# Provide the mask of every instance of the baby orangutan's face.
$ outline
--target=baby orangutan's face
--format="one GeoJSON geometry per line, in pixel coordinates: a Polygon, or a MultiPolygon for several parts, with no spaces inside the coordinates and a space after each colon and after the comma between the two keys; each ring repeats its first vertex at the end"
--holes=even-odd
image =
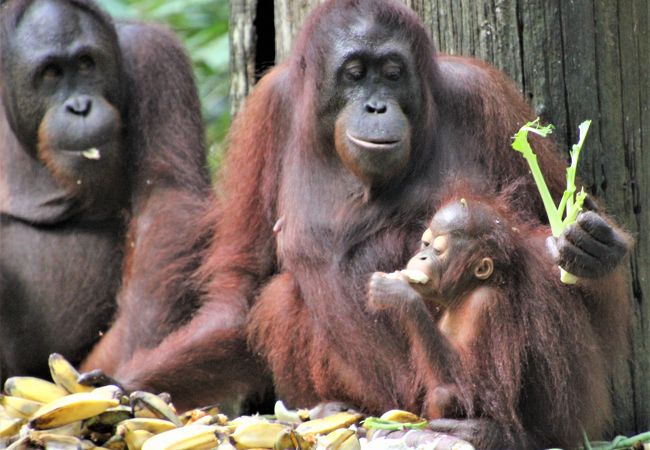
{"type": "MultiPolygon", "coordinates": [[[[462,200],[450,204],[439,210],[433,218],[429,227],[423,234],[420,251],[409,260],[406,269],[401,272],[409,281],[413,288],[425,298],[440,296],[441,282],[454,257],[459,257],[467,247],[473,243],[472,237],[467,234],[469,217],[467,203],[462,200]]],[[[475,263],[471,265],[474,277],[479,280],[489,279],[493,271],[493,262],[491,258],[478,255],[473,255],[476,259],[475,263]]]]}

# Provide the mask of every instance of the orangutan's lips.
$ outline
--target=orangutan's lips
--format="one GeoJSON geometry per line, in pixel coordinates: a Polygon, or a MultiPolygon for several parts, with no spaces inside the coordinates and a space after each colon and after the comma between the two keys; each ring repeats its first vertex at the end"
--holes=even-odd
{"type": "Polygon", "coordinates": [[[97,160],[101,159],[102,153],[99,146],[95,146],[87,148],[77,150],[63,149],[56,150],[62,153],[67,154],[72,156],[81,157],[92,160],[97,160]]]}
{"type": "Polygon", "coordinates": [[[373,140],[371,141],[360,138],[355,137],[348,133],[346,133],[348,139],[355,145],[362,148],[370,150],[388,150],[398,146],[401,140],[373,140]]]}

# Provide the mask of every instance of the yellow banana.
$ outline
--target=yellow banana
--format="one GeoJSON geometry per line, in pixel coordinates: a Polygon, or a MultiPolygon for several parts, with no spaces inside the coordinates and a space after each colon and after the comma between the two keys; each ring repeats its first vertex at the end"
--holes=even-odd
{"type": "Polygon", "coordinates": [[[124,437],[120,435],[115,434],[102,444],[102,446],[110,450],[123,450],[126,448],[126,444],[124,441],[124,437]]]}
{"type": "Polygon", "coordinates": [[[257,448],[273,448],[276,442],[289,428],[279,423],[274,423],[263,421],[257,421],[242,424],[238,426],[233,433],[232,437],[236,443],[237,447],[242,449],[257,448]]]}
{"type": "Polygon", "coordinates": [[[82,421],[77,421],[60,427],[43,430],[39,430],[29,429],[29,436],[33,439],[35,439],[42,435],[58,435],[78,437],[82,434],[82,421]]]}
{"type": "Polygon", "coordinates": [[[79,376],[79,372],[61,355],[57,353],[52,353],[48,360],[51,376],[54,382],[59,386],[63,388],[70,393],[89,392],[93,390],[93,387],[82,385],[77,382],[79,376]]]}
{"type": "Polygon", "coordinates": [[[135,391],[130,394],[130,400],[134,406],[140,404],[153,413],[156,417],[170,421],[180,428],[183,424],[175,412],[168,404],[157,395],[143,391],[135,391]]]}
{"type": "Polygon", "coordinates": [[[219,443],[219,444],[216,448],[216,450],[236,450],[236,447],[231,444],[229,440],[226,439],[219,443]]]}
{"type": "Polygon", "coordinates": [[[189,425],[187,426],[178,428],[161,433],[150,438],[143,443],[142,450],[205,450],[215,448],[218,444],[218,440],[215,433],[217,427],[202,425],[189,425]]]}
{"type": "Polygon", "coordinates": [[[390,410],[381,415],[380,419],[384,420],[388,420],[401,423],[420,423],[423,419],[416,415],[412,413],[407,411],[394,409],[395,410],[390,410]]]}
{"type": "Polygon", "coordinates": [[[93,389],[92,392],[96,395],[111,399],[115,399],[119,400],[125,395],[123,390],[119,386],[113,385],[106,385],[93,389]]]}
{"type": "Polygon", "coordinates": [[[67,391],[53,383],[36,377],[19,376],[8,378],[5,382],[4,387],[4,391],[9,395],[18,397],[43,403],[47,403],[67,395],[67,391]]]}
{"type": "Polygon", "coordinates": [[[273,449],[276,450],[294,449],[295,450],[311,450],[313,446],[313,442],[308,442],[300,435],[293,430],[287,429],[279,437],[274,444],[273,449]]]}
{"type": "Polygon", "coordinates": [[[30,427],[37,429],[46,429],[59,427],[80,420],[84,420],[104,412],[106,409],[117,406],[120,403],[114,399],[109,399],[89,393],[76,393],[56,400],[44,406],[35,413],[30,421],[30,427]]]}
{"type": "Polygon", "coordinates": [[[0,395],[0,403],[5,409],[8,414],[13,417],[29,419],[39,408],[43,406],[43,403],[38,402],[20,397],[10,396],[4,396],[0,395]]]}
{"type": "Polygon", "coordinates": [[[300,423],[306,420],[309,420],[309,410],[291,410],[287,409],[283,402],[279,400],[275,402],[274,410],[274,414],[277,420],[282,422],[295,423],[300,423]]]}
{"type": "Polygon", "coordinates": [[[187,423],[185,425],[193,424],[210,425],[217,424],[218,419],[212,416],[208,415],[207,415],[187,423]]]}
{"type": "Polygon", "coordinates": [[[346,428],[353,424],[363,417],[359,414],[345,412],[342,412],[319,419],[315,419],[301,424],[296,428],[296,432],[304,436],[322,434],[326,434],[338,428],[346,428]]]}
{"type": "Polygon", "coordinates": [[[317,439],[317,443],[316,450],[360,450],[360,443],[356,435],[356,432],[347,428],[340,428],[331,432],[325,436],[322,436],[317,439]]]}
{"type": "Polygon", "coordinates": [[[30,445],[30,440],[29,436],[23,436],[17,440],[7,447],[6,446],[6,450],[30,450],[34,447],[30,445]]]}
{"type": "Polygon", "coordinates": [[[137,430],[133,430],[127,431],[125,435],[124,440],[127,444],[128,450],[141,450],[141,449],[145,441],[155,435],[147,430],[139,429],[137,430]]]}
{"type": "Polygon", "coordinates": [[[72,436],[53,434],[40,434],[37,438],[33,438],[30,440],[34,441],[40,445],[46,450],[81,450],[82,446],[81,440],[72,436]]]}
{"type": "Polygon", "coordinates": [[[10,419],[0,419],[0,438],[10,437],[18,433],[20,429],[25,422],[25,419],[15,418],[10,419]]]}
{"type": "Polygon", "coordinates": [[[153,418],[134,418],[132,419],[128,419],[123,421],[118,424],[118,434],[121,431],[128,432],[138,430],[145,430],[153,434],[158,434],[178,427],[168,420],[153,418]]]}

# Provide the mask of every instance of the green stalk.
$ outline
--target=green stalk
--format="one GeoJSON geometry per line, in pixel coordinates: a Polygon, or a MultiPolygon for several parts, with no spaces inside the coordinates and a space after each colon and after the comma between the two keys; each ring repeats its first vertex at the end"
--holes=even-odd
{"type": "Polygon", "coordinates": [[[367,417],[362,423],[363,426],[367,428],[387,430],[391,431],[395,431],[407,429],[423,429],[427,426],[428,422],[425,420],[420,422],[414,423],[406,423],[383,419],[375,417],[367,417]]]}
{"type": "MultiPolygon", "coordinates": [[[[539,191],[546,211],[553,236],[558,238],[565,229],[575,222],[587,195],[583,189],[576,195],[575,180],[579,156],[585,140],[591,121],[587,120],[580,124],[579,129],[580,134],[578,143],[573,145],[570,153],[572,162],[566,171],[567,184],[560,203],[556,208],[538,164],[537,159],[528,141],[528,133],[532,132],[546,138],[552,132],[553,126],[549,125],[541,128],[539,117],[535,121],[525,124],[516,134],[512,145],[513,149],[520,152],[527,161],[539,191]]],[[[561,281],[567,284],[574,284],[578,278],[561,268],[561,281]]]]}
{"type": "Polygon", "coordinates": [[[534,153],[528,141],[528,132],[532,132],[546,138],[552,132],[553,126],[539,127],[539,118],[534,121],[530,122],[523,126],[515,136],[512,147],[524,156],[528,163],[540,194],[548,217],[552,232],[555,237],[559,236],[562,230],[562,220],[555,205],[537,161],[537,157],[534,153]]]}

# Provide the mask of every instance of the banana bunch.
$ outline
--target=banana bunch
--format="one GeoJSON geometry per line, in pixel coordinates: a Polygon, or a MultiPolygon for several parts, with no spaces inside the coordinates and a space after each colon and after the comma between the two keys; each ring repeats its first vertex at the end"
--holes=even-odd
{"type": "Polygon", "coordinates": [[[362,414],[314,409],[288,410],[281,401],[276,403],[274,416],[243,416],[230,420],[213,406],[191,410],[179,416],[167,394],[158,395],[143,391],[135,391],[127,395],[120,387],[111,385],[94,388],[78,383],[79,372],[59,354],[51,354],[49,361],[52,382],[32,377],[14,377],[7,379],[0,397],[0,449],[17,450],[251,450],[385,450],[425,448],[429,450],[472,450],[471,446],[458,440],[440,440],[438,434],[422,429],[427,424],[421,418],[405,411],[393,410],[378,418],[368,418],[364,426],[362,414]],[[390,437],[391,430],[408,428],[422,444],[413,447],[401,436],[390,437]]]}
{"type": "Polygon", "coordinates": [[[161,397],[148,392],[136,391],[127,396],[118,386],[89,387],[78,383],[79,372],[60,354],[52,354],[48,360],[52,382],[32,377],[13,377],[6,380],[3,392],[0,396],[0,447],[12,450],[42,449],[49,450],[153,450],[216,449],[219,444],[217,436],[218,424],[225,424],[228,419],[213,408],[196,410],[179,417],[172,405],[161,397]]]}

